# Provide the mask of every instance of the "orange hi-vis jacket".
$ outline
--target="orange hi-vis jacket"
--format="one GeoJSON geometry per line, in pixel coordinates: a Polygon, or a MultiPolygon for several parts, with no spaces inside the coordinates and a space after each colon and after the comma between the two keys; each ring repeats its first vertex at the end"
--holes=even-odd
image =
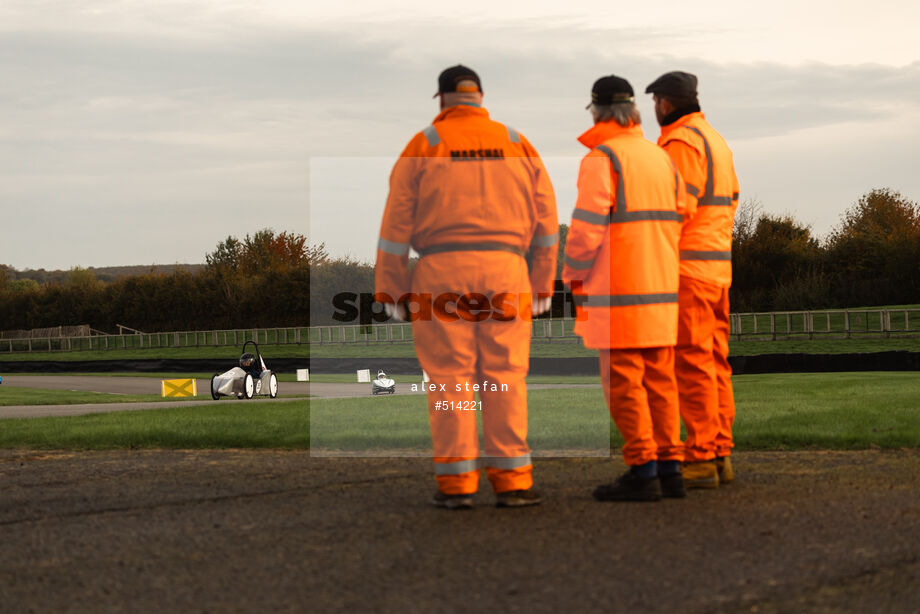
{"type": "Polygon", "coordinates": [[[673,346],[677,338],[678,278],[678,244],[683,216],[693,210],[686,211],[683,182],[667,153],[644,137],[640,125],[622,127],[614,122],[602,122],[595,125],[578,139],[593,150],[582,159],[578,179],[578,196],[567,238],[563,279],[571,287],[578,312],[575,331],[589,348],[635,348],[673,346]]]}
{"type": "Polygon", "coordinates": [[[578,176],[578,195],[566,244],[563,280],[571,286],[578,314],[574,330],[589,348],[636,348],[671,346],[677,342],[678,243],[681,223],[686,212],[683,182],[667,153],[642,135],[642,128],[637,125],[623,127],[614,122],[600,122],[579,137],[581,143],[592,149],[582,160],[578,176]]]}
{"type": "Polygon", "coordinates": [[[730,286],[732,278],[731,251],[733,220],[738,205],[739,185],[735,172],[732,153],[722,136],[708,123],[702,112],[692,112],[662,128],[658,143],[668,152],[684,179],[689,200],[697,201],[697,213],[684,223],[680,243],[681,275],[725,287],[730,286]]]}
{"type": "Polygon", "coordinates": [[[524,137],[513,129],[491,119],[484,108],[468,105],[458,105],[443,110],[428,127],[414,136],[403,151],[391,174],[389,195],[382,222],[378,247],[375,284],[377,293],[385,293],[396,300],[410,292],[410,277],[406,266],[411,245],[419,254],[441,251],[457,251],[464,246],[476,251],[508,251],[524,255],[531,249],[532,265],[530,280],[533,292],[545,296],[553,294],[558,238],[558,221],[552,185],[536,150],[524,137]]]}

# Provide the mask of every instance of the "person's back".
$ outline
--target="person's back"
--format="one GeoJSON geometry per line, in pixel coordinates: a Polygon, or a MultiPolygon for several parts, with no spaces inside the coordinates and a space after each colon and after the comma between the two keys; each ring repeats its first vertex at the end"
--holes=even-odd
{"type": "Polygon", "coordinates": [[[738,205],[739,189],[732,153],[724,139],[707,121],[699,105],[696,76],[680,71],[674,71],[663,75],[647,87],[646,93],[652,93],[661,133],[658,142],[670,155],[687,185],[688,198],[698,202],[697,213],[683,225],[680,243],[680,275],[678,340],[675,366],[680,390],[680,412],[687,430],[685,478],[688,488],[714,488],[734,480],[730,457],[733,440],[732,431],[735,411],[729,362],[729,288],[732,280],[731,244],[734,215],[738,205]]]}
{"type": "Polygon", "coordinates": [[[478,75],[461,65],[444,71],[438,81],[442,110],[431,125],[412,138],[391,173],[389,198],[382,222],[376,269],[376,299],[389,304],[388,312],[412,320],[417,357],[432,382],[427,388],[437,484],[436,505],[452,508],[471,507],[482,460],[501,506],[533,505],[541,500],[532,490],[532,466],[527,442],[526,377],[529,361],[531,294],[538,297],[541,308],[547,309],[553,288],[558,230],[553,190],[537,154],[524,137],[492,119],[480,105],[482,96],[478,75]],[[484,451],[480,456],[475,412],[469,409],[482,409],[484,451]],[[421,255],[410,275],[406,265],[411,246],[421,255]],[[531,250],[533,269],[529,272],[524,255],[531,250]]]}
{"type": "Polygon", "coordinates": [[[623,457],[631,469],[612,483],[598,486],[593,496],[600,501],[650,501],[685,495],[679,464],[683,458],[673,364],[674,345],[677,339],[678,291],[678,244],[685,208],[682,180],[667,154],[644,138],[631,84],[621,77],[611,75],[597,80],[592,89],[591,115],[595,124],[578,139],[592,151],[583,158],[578,179],[578,197],[567,239],[563,280],[571,286],[577,313],[575,332],[583,338],[585,347],[598,349],[602,384],[610,414],[624,438],[623,457]]]}

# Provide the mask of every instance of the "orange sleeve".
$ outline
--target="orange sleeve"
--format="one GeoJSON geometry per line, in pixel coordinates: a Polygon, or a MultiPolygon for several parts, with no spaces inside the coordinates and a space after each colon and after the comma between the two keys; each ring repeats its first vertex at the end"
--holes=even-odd
{"type": "Polygon", "coordinates": [[[537,152],[525,138],[521,137],[524,148],[533,166],[533,200],[535,208],[536,227],[530,244],[531,260],[530,280],[533,293],[543,297],[551,296],[553,292],[559,240],[559,226],[555,195],[549,176],[537,152]]]}
{"type": "Polygon", "coordinates": [[[565,261],[562,274],[563,280],[566,284],[571,286],[572,282],[585,280],[590,273],[596,256],[608,232],[610,210],[615,200],[615,187],[619,177],[612,169],[611,163],[605,155],[591,151],[581,162],[577,184],[578,192],[575,208],[567,237],[565,252],[565,261]]]}
{"type": "Polygon", "coordinates": [[[419,157],[422,151],[417,141],[424,138],[420,132],[407,146],[395,164],[391,173],[389,182],[390,188],[379,234],[375,270],[375,292],[387,295],[377,299],[383,302],[395,302],[410,291],[410,278],[408,270],[408,259],[411,238],[413,233],[415,212],[418,199],[419,184],[418,177],[419,157]]]}
{"type": "Polygon", "coordinates": [[[705,154],[685,141],[677,139],[673,139],[666,142],[663,146],[671,158],[684,182],[684,186],[687,196],[687,213],[685,213],[685,221],[691,218],[696,212],[699,197],[703,194],[706,185],[707,173],[705,154]]]}
{"type": "Polygon", "coordinates": [[[690,196],[686,189],[686,182],[675,164],[675,168],[677,183],[677,198],[676,209],[678,213],[682,215],[684,221],[691,219],[696,213],[698,206],[698,198],[690,196]]]}

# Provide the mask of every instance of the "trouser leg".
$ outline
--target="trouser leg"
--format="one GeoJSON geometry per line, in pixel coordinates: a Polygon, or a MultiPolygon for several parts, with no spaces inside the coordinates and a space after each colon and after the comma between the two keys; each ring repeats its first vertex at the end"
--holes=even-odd
{"type": "Polygon", "coordinates": [[[657,449],[657,461],[684,461],[684,455],[680,432],[679,403],[677,385],[674,370],[674,347],[662,347],[660,348],[649,348],[642,351],[645,364],[643,383],[646,390],[653,428],[653,434],[657,449]]]}
{"type": "Polygon", "coordinates": [[[712,307],[712,286],[681,276],[679,294],[678,341],[676,349],[675,367],[679,396],[680,415],[687,431],[685,457],[688,462],[710,460],[716,456],[715,441],[718,431],[718,394],[715,362],[713,352],[713,336],[715,323],[712,307]]]}
{"type": "MultiPolygon", "coordinates": [[[[527,443],[528,423],[526,377],[529,364],[529,350],[531,322],[527,314],[520,314],[510,321],[490,320],[481,322],[477,329],[478,346],[479,383],[483,388],[481,392],[483,431],[483,463],[495,493],[530,489],[533,483],[530,450],[527,443]]],[[[529,288],[520,305],[518,309],[529,311],[529,288]]]]}
{"type": "Polygon", "coordinates": [[[479,477],[478,460],[479,452],[476,412],[462,410],[464,406],[474,400],[474,392],[465,390],[465,383],[475,377],[475,345],[474,331],[470,323],[462,321],[447,322],[436,318],[412,322],[418,360],[436,389],[428,392],[428,414],[432,440],[436,479],[439,489],[446,494],[467,494],[477,492],[479,477]]]}
{"type": "Polygon", "coordinates": [[[726,286],[722,291],[714,310],[715,320],[715,328],[713,340],[713,350],[717,381],[718,397],[718,411],[719,427],[715,442],[717,456],[729,456],[734,445],[732,428],[735,416],[735,407],[732,382],[732,370],[728,360],[729,350],[730,319],[729,314],[729,290],[726,286]]]}
{"type": "Polygon", "coordinates": [[[624,445],[622,451],[625,462],[631,466],[644,464],[657,459],[657,445],[655,441],[647,393],[643,383],[645,367],[641,349],[613,349],[600,351],[600,363],[602,379],[609,410],[612,418],[624,439],[624,445]]]}

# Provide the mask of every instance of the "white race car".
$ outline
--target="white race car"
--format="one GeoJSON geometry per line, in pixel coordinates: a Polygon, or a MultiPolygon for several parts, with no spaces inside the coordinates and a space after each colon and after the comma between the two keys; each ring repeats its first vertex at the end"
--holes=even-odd
{"type": "Polygon", "coordinates": [[[387,376],[384,371],[379,371],[376,378],[372,383],[372,394],[376,395],[379,394],[395,394],[395,381],[387,376]]]}
{"type": "Polygon", "coordinates": [[[216,400],[223,396],[234,396],[239,399],[250,399],[254,396],[268,396],[274,399],[278,393],[278,383],[276,375],[270,370],[266,366],[255,341],[246,341],[243,346],[243,353],[239,360],[239,365],[221,374],[215,374],[211,380],[211,390],[212,398],[216,400]],[[246,348],[251,343],[255,349],[255,354],[246,352],[246,348]]]}

